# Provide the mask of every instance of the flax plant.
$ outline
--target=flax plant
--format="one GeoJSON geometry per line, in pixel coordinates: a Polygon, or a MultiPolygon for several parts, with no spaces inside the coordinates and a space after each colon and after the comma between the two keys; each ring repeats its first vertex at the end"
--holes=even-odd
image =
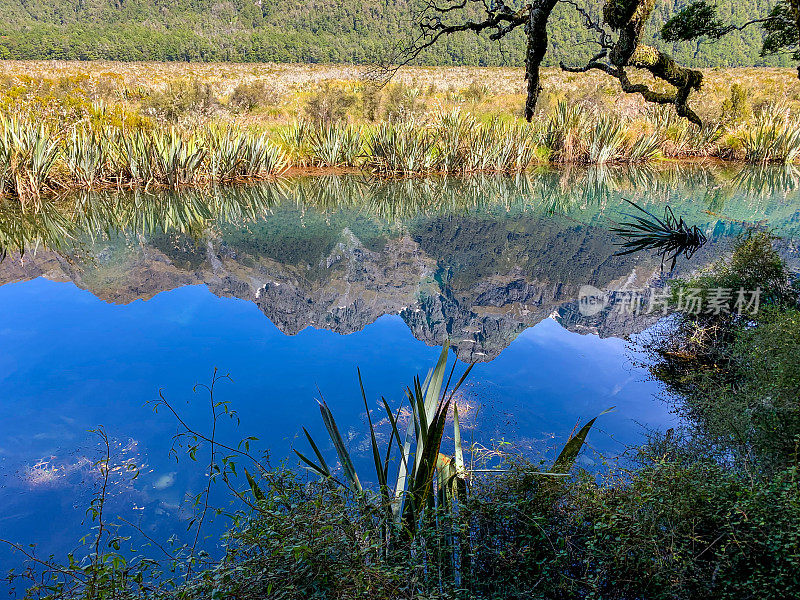
{"type": "Polygon", "coordinates": [[[380,123],[367,145],[367,155],[365,159],[365,165],[373,174],[386,176],[391,175],[404,175],[431,172],[435,170],[436,164],[436,154],[435,137],[429,130],[417,127],[412,123],[397,124],[393,123],[380,123]]]}
{"type": "Polygon", "coordinates": [[[107,153],[108,146],[105,140],[105,132],[99,132],[83,127],[74,127],[70,133],[65,145],[64,154],[64,161],[71,178],[79,187],[91,189],[99,184],[104,178],[107,165],[107,153]]]}
{"type": "MultiPolygon", "coordinates": [[[[417,531],[427,526],[442,527],[447,515],[457,510],[459,503],[467,500],[471,470],[465,460],[458,410],[455,395],[468,376],[474,364],[467,367],[457,381],[451,386],[456,366],[454,362],[447,377],[449,343],[443,346],[436,365],[422,382],[418,376],[406,390],[406,399],[409,404],[410,419],[404,433],[400,425],[401,408],[393,411],[384,397],[380,399],[381,412],[391,429],[387,447],[381,448],[360,371],[358,375],[361,394],[367,416],[372,458],[378,489],[377,502],[374,506],[375,513],[380,516],[386,540],[389,545],[399,540],[414,540],[417,531]],[[454,453],[449,455],[442,453],[442,444],[447,423],[452,418],[454,453]]],[[[304,427],[304,435],[314,455],[313,459],[296,450],[296,454],[306,467],[334,484],[348,488],[364,502],[371,502],[329,406],[322,397],[318,400],[321,416],[341,468],[341,476],[331,469],[314,439],[304,427]]],[[[549,470],[538,475],[556,480],[568,476],[596,418],[591,420],[568,441],[549,470]]],[[[445,542],[453,567],[458,569],[463,558],[459,552],[469,538],[457,541],[450,531],[446,531],[445,542]]]]}
{"type": "Polygon", "coordinates": [[[319,124],[310,135],[310,155],[313,162],[318,165],[327,167],[348,166],[355,166],[359,158],[363,155],[364,135],[362,128],[340,123],[319,124]]]}
{"type": "Polygon", "coordinates": [[[284,153],[269,140],[266,133],[254,134],[236,128],[217,127],[208,129],[205,136],[208,152],[207,170],[209,176],[214,182],[233,183],[248,180],[252,180],[283,173],[288,165],[284,153]]]}
{"type": "Polygon", "coordinates": [[[51,185],[50,174],[59,153],[58,142],[44,123],[35,125],[17,117],[0,115],[0,165],[4,178],[3,189],[7,189],[18,197],[24,207],[32,203],[39,207],[42,192],[51,185]]]}
{"type": "Polygon", "coordinates": [[[277,135],[280,148],[282,149],[290,163],[301,167],[311,164],[311,141],[314,125],[308,121],[300,120],[293,123],[287,127],[279,130],[277,135]]]}
{"type": "Polygon", "coordinates": [[[758,115],[754,127],[745,130],[742,140],[745,150],[746,158],[749,162],[760,163],[774,162],[789,163],[795,161],[800,153],[800,120],[786,115],[775,115],[770,111],[764,110],[758,115]]]}

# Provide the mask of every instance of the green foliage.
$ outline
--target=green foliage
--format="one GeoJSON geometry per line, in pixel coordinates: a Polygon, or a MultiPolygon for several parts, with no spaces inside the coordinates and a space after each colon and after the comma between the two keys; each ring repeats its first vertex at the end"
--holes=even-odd
{"type": "Polygon", "coordinates": [[[793,9],[791,0],[780,0],[772,9],[769,14],[770,19],[765,25],[766,36],[763,43],[763,54],[790,53],[794,60],[800,60],[800,49],[797,44],[800,40],[800,30],[797,25],[798,21],[796,13],[793,9]]]}
{"type": "Polygon", "coordinates": [[[217,127],[210,128],[207,134],[208,158],[208,173],[214,181],[226,183],[255,179],[272,174],[282,172],[287,166],[285,157],[278,147],[270,141],[265,133],[257,135],[247,133],[236,128],[217,127]]]}
{"type": "Polygon", "coordinates": [[[280,102],[280,94],[271,86],[266,82],[257,82],[243,83],[237,85],[230,97],[230,103],[234,106],[246,111],[251,111],[259,107],[274,106],[280,102]]]}
{"type": "Polygon", "coordinates": [[[753,112],[748,96],[747,89],[738,83],[734,83],[731,87],[730,97],[723,102],[721,109],[721,120],[726,123],[736,123],[751,119],[753,112]]]}
{"type": "MultiPolygon", "coordinates": [[[[383,1],[377,4],[356,0],[323,3],[312,6],[298,0],[220,3],[209,0],[179,0],[169,3],[147,0],[114,1],[0,0],[0,12],[4,17],[0,32],[0,58],[69,60],[287,62],[328,63],[373,63],[412,37],[411,12],[416,3],[383,1]]],[[[449,38],[421,56],[422,64],[475,65],[523,64],[525,47],[521,31],[510,35],[502,48],[487,36],[466,32],[449,38]]],[[[680,63],[692,66],[755,65],[788,65],[787,57],[761,57],[762,35],[756,30],[732,33],[713,45],[684,44],[666,48],[680,63]]],[[[590,37],[579,14],[566,2],[555,9],[549,33],[551,44],[546,63],[575,62],[576,55],[589,57],[594,50],[585,44],[590,37]]],[[[738,23],[765,15],[775,4],[752,0],[733,0],[723,5],[721,18],[738,23]]],[[[646,43],[659,44],[658,31],[682,4],[669,0],[657,1],[653,26],[647,31],[646,43]]],[[[468,4],[462,12],[465,20],[479,18],[481,7],[468,4]]],[[[603,1],[593,0],[586,4],[591,14],[599,14],[603,1]]]]}
{"type": "Polygon", "coordinates": [[[304,108],[307,118],[318,124],[327,125],[345,120],[349,109],[356,103],[357,99],[353,93],[327,80],[317,91],[311,93],[306,102],[304,108]]]}
{"type": "Polygon", "coordinates": [[[188,81],[180,80],[169,84],[163,91],[155,91],[141,99],[141,109],[143,113],[155,116],[169,122],[176,122],[190,112],[208,116],[218,104],[216,97],[210,84],[194,80],[188,81]]]}
{"type": "Polygon", "coordinates": [[[361,128],[339,123],[319,124],[312,134],[310,141],[310,154],[314,163],[323,166],[333,167],[338,166],[355,166],[357,161],[363,155],[364,137],[361,128]]]}
{"type": "Polygon", "coordinates": [[[570,553],[577,556],[589,597],[673,599],[678,598],[741,598],[751,596],[777,598],[796,595],[800,584],[796,569],[800,563],[800,536],[792,521],[799,516],[797,471],[794,467],[781,472],[764,484],[749,479],[713,462],[694,456],[675,457],[668,455],[646,457],[642,468],[632,473],[629,485],[612,488],[599,488],[587,479],[584,487],[575,491],[573,514],[577,521],[577,531],[569,540],[581,549],[570,553]]]}
{"type": "Polygon", "coordinates": [[[652,372],[666,384],[678,403],[679,409],[697,425],[702,436],[733,453],[736,460],[754,462],[752,470],[772,472],[796,461],[797,445],[800,441],[800,414],[796,401],[800,341],[796,334],[798,295],[785,264],[773,247],[774,238],[767,233],[755,233],[742,241],[729,259],[719,261],[693,279],[679,283],[672,291],[676,303],[691,294],[706,300],[717,290],[723,290],[735,300],[739,290],[758,291],[759,304],[740,311],[724,311],[680,312],[669,329],[659,332],[647,346],[654,358],[652,372]]]}
{"type": "Polygon", "coordinates": [[[601,115],[589,130],[588,141],[588,162],[595,164],[602,164],[612,161],[617,157],[626,137],[626,126],[622,120],[613,116],[601,115]]]}
{"type": "Polygon", "coordinates": [[[661,35],[664,40],[670,42],[687,41],[702,37],[717,39],[730,32],[732,28],[716,18],[716,7],[709,4],[704,0],[700,0],[689,4],[666,22],[661,30],[661,35]]]}
{"type": "Polygon", "coordinates": [[[49,176],[58,155],[58,144],[48,127],[43,122],[37,125],[26,123],[24,119],[0,115],[0,180],[0,191],[8,190],[19,198],[24,208],[29,202],[38,205],[42,192],[50,185],[49,176]]]}

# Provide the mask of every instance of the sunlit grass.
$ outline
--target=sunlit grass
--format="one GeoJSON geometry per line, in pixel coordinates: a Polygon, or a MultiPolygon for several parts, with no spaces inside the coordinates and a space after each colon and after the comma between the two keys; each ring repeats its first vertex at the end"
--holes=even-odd
{"type": "Polygon", "coordinates": [[[79,189],[128,188],[183,188],[275,178],[290,168],[360,168],[375,175],[392,177],[424,174],[519,173],[540,164],[609,164],[646,163],[663,159],[712,158],[760,163],[797,161],[800,148],[800,86],[787,69],[747,69],[706,71],[706,85],[694,101],[707,126],[698,129],[668,107],[654,107],[613,89],[604,78],[574,78],[554,70],[545,70],[545,90],[532,123],[525,123],[517,113],[523,90],[517,69],[445,68],[404,68],[390,86],[381,90],[361,79],[359,67],[298,65],[196,65],[145,63],[77,63],[0,61],[0,193],[35,207],[41,197],[79,189]],[[737,80],[737,114],[723,107],[731,94],[730,81],[737,80]]]}

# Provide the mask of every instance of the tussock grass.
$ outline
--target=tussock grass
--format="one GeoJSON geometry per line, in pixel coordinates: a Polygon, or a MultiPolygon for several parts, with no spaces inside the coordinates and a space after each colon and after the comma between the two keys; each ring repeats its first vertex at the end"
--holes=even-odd
{"type": "Polygon", "coordinates": [[[185,187],[273,178],[292,168],[361,168],[381,177],[428,174],[519,173],[537,164],[584,164],[645,163],[658,160],[705,157],[761,163],[793,163],[800,153],[800,85],[790,71],[777,69],[711,70],[695,106],[709,125],[699,130],[666,107],[653,107],[620,92],[602,77],[575,78],[554,70],[545,71],[546,90],[534,121],[528,125],[516,114],[524,91],[516,69],[446,68],[410,68],[401,70],[394,83],[381,91],[362,79],[358,67],[298,65],[197,65],[144,63],[0,62],[0,193],[34,206],[42,196],[73,189],[185,187]]]}

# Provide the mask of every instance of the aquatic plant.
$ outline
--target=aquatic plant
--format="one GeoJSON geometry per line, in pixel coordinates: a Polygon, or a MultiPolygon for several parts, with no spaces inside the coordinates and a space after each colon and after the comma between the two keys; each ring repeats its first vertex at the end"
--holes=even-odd
{"type": "Polygon", "coordinates": [[[504,124],[497,120],[493,120],[490,124],[483,129],[487,140],[491,140],[492,156],[489,162],[490,170],[498,172],[518,173],[528,168],[533,158],[534,146],[531,136],[531,130],[529,126],[520,124],[504,124]]]}
{"type": "Polygon", "coordinates": [[[485,160],[487,156],[485,143],[476,148],[475,143],[477,124],[473,116],[458,110],[454,110],[441,116],[434,125],[435,144],[436,150],[436,170],[443,172],[451,173],[478,170],[481,164],[480,160],[485,160]]]}
{"type": "Polygon", "coordinates": [[[208,151],[202,146],[196,135],[184,134],[173,127],[166,131],[155,130],[150,134],[151,150],[150,154],[156,176],[159,182],[173,189],[186,185],[196,183],[202,174],[200,169],[208,151]]]}
{"type": "Polygon", "coordinates": [[[664,219],[659,218],[630,200],[625,200],[637,210],[638,214],[627,214],[633,221],[615,224],[610,230],[627,240],[619,244],[625,249],[616,254],[624,255],[651,249],[657,251],[657,255],[661,256],[663,266],[664,260],[671,261],[670,271],[674,269],[678,256],[682,255],[688,259],[692,257],[696,251],[706,243],[707,239],[698,226],[690,226],[684,222],[683,218],[676,218],[670,206],[665,207],[664,219]]]}
{"type": "Polygon", "coordinates": [[[662,132],[655,127],[651,132],[640,135],[631,146],[627,154],[627,162],[632,163],[638,163],[650,161],[656,159],[662,151],[664,141],[662,132]]]}
{"type": "Polygon", "coordinates": [[[310,147],[312,134],[314,130],[314,124],[308,121],[302,120],[298,120],[285,127],[278,130],[277,135],[279,145],[284,152],[290,164],[301,166],[307,166],[311,160],[311,149],[310,147]]]}

